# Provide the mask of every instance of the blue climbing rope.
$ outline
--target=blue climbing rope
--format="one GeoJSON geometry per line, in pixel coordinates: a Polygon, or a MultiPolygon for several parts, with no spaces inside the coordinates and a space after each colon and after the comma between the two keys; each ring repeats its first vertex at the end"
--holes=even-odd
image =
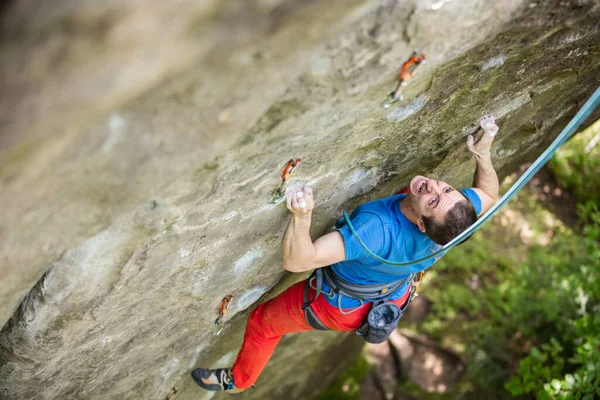
{"type": "Polygon", "coordinates": [[[451,241],[436,251],[425,257],[410,261],[402,262],[396,262],[382,258],[372,252],[361,239],[355,230],[346,211],[343,212],[345,221],[354,236],[367,253],[370,256],[381,263],[392,266],[408,267],[406,273],[416,273],[424,270],[413,266],[442,255],[450,249],[464,240],[479,229],[509,201],[550,159],[559,147],[563,145],[575,132],[578,128],[600,104],[600,86],[592,95],[576,115],[571,120],[568,124],[554,141],[536,160],[491,209],[467,229],[451,241]]]}

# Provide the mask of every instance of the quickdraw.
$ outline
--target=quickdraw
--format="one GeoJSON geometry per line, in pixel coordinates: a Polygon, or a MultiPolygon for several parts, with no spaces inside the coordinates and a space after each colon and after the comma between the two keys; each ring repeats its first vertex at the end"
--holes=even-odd
{"type": "Polygon", "coordinates": [[[227,312],[229,306],[233,298],[233,296],[229,295],[222,299],[221,303],[219,307],[219,312],[218,310],[219,315],[215,321],[215,335],[219,335],[220,334],[223,327],[222,322],[223,322],[223,318],[227,312]]]}
{"type": "Polygon", "coordinates": [[[400,73],[398,75],[398,83],[396,89],[388,95],[384,104],[384,107],[387,108],[392,104],[398,101],[403,99],[401,91],[403,87],[407,86],[409,80],[411,79],[419,65],[426,62],[425,59],[425,55],[417,50],[414,50],[410,58],[402,65],[400,73]]]}
{"type": "Polygon", "coordinates": [[[300,157],[295,159],[290,159],[283,168],[281,176],[282,181],[280,185],[276,190],[273,196],[272,201],[273,204],[277,204],[285,198],[286,192],[285,190],[288,182],[289,177],[296,167],[300,165],[301,161],[300,157]]]}

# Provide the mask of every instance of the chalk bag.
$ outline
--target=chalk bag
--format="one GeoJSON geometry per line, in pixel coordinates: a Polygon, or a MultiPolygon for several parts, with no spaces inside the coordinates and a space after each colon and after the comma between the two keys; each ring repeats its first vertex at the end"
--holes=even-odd
{"type": "Polygon", "coordinates": [[[363,337],[365,341],[375,344],[384,342],[396,328],[402,316],[402,310],[395,303],[385,302],[373,307],[368,314],[366,320],[356,334],[363,337]]]}

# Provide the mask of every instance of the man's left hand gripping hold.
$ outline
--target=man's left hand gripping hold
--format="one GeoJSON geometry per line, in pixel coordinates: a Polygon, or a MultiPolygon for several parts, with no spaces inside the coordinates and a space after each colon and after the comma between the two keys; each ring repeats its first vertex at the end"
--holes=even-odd
{"type": "Polygon", "coordinates": [[[289,190],[287,194],[287,208],[291,211],[292,216],[282,242],[283,254],[283,267],[290,272],[303,272],[330,265],[345,260],[345,251],[343,237],[337,230],[319,238],[313,243],[309,234],[314,203],[312,188],[305,186],[295,189],[289,190]]]}

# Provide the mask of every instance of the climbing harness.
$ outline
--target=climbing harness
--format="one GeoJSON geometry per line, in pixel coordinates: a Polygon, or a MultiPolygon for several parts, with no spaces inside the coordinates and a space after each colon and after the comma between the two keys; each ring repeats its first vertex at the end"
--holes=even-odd
{"type": "Polygon", "coordinates": [[[285,200],[287,182],[291,174],[294,170],[301,162],[300,157],[295,159],[290,159],[285,165],[282,170],[281,177],[282,181],[280,185],[276,190],[273,196],[272,201],[273,204],[279,204],[284,198],[285,200]]]}
{"type": "Polygon", "coordinates": [[[394,103],[398,101],[404,99],[401,93],[401,89],[406,86],[416,71],[417,67],[422,64],[426,62],[425,55],[417,50],[414,50],[409,59],[402,64],[401,70],[397,77],[398,81],[396,89],[387,96],[384,102],[384,107],[388,108],[394,103]]]}
{"type": "Polygon", "coordinates": [[[217,336],[221,333],[223,326],[222,324],[224,315],[226,314],[229,306],[233,298],[233,296],[229,295],[225,297],[221,300],[221,301],[218,312],[219,314],[216,320],[215,321],[215,335],[217,336]]]}
{"type": "Polygon", "coordinates": [[[402,271],[405,274],[412,274],[420,272],[424,269],[416,265],[426,261],[441,256],[453,247],[462,242],[471,235],[478,230],[508,202],[513,197],[519,192],[523,187],[550,159],[557,150],[562,145],[575,133],[577,129],[598,106],[600,103],[600,86],[592,95],[552,143],[535,161],[495,205],[472,225],[448,243],[436,251],[424,257],[410,261],[402,262],[396,262],[379,257],[370,250],[358,235],[353,226],[347,212],[343,210],[343,219],[360,245],[361,245],[368,255],[383,264],[391,266],[404,267],[402,271]]]}
{"type": "Polygon", "coordinates": [[[322,294],[332,300],[338,294],[338,308],[341,314],[349,314],[361,308],[367,301],[373,304],[364,322],[356,333],[370,343],[380,343],[386,340],[397,325],[403,313],[413,299],[417,297],[417,290],[424,273],[412,274],[407,278],[387,283],[370,285],[354,284],[341,278],[329,267],[316,269],[306,283],[304,289],[304,302],[302,306],[307,323],[316,330],[330,330],[319,319],[311,307],[313,302],[322,294]],[[389,303],[389,298],[407,283],[409,284],[409,296],[402,308],[393,303],[389,303]],[[348,311],[344,311],[341,306],[341,296],[359,300],[361,305],[348,311]],[[315,290],[314,298],[310,299],[310,288],[315,290]],[[328,292],[323,291],[323,282],[330,288],[328,292]]]}

